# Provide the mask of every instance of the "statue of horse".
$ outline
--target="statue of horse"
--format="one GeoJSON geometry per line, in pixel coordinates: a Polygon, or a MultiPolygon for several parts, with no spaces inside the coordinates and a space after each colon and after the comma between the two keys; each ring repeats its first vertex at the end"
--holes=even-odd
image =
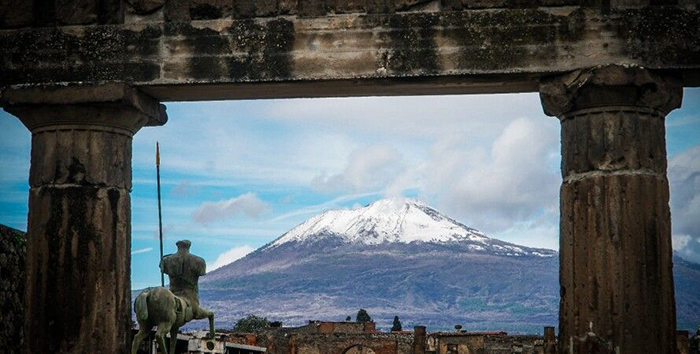
{"type": "MultiPolygon", "coordinates": [[[[139,331],[133,339],[131,354],[136,354],[141,342],[147,337],[154,326],[158,327],[155,336],[157,343],[165,354],[175,354],[178,329],[191,320],[208,318],[210,325],[210,339],[214,340],[214,313],[199,307],[198,313],[194,312],[190,301],[183,297],[174,295],[171,291],[163,287],[145,288],[137,297],[134,304],[137,319],[139,326],[139,331]],[[164,335],[170,332],[170,350],[166,350],[164,335]]],[[[210,340],[206,346],[212,350],[215,344],[210,340]]]]}
{"type": "Polygon", "coordinates": [[[132,342],[132,354],[136,354],[138,347],[154,326],[159,326],[156,335],[156,341],[164,353],[169,354],[165,346],[164,335],[169,332],[171,340],[170,354],[174,354],[177,340],[177,330],[186,323],[194,319],[201,319],[208,318],[210,327],[210,339],[207,343],[208,349],[213,349],[215,336],[214,323],[214,313],[200,306],[199,302],[198,281],[199,277],[206,274],[206,262],[200,257],[194,255],[189,252],[191,244],[190,240],[181,240],[176,242],[178,252],[162,257],[160,265],[161,271],[169,276],[170,282],[170,290],[163,287],[154,287],[145,289],[137,296],[134,306],[139,327],[139,331],[132,342]]]}

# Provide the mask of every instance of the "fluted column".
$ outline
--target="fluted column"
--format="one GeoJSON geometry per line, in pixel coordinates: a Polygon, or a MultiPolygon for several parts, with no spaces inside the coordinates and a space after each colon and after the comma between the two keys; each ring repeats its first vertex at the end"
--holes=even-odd
{"type": "Polygon", "coordinates": [[[28,353],[128,353],[131,321],[130,288],[130,204],[132,137],[142,126],[163,124],[166,119],[164,106],[124,84],[107,84],[96,86],[75,86],[9,89],[3,93],[3,108],[19,118],[32,133],[28,227],[27,270],[25,325],[25,348],[28,353]]]}
{"type": "Polygon", "coordinates": [[[561,120],[562,168],[563,181],[560,198],[560,279],[561,293],[559,323],[560,328],[559,349],[561,353],[588,353],[597,350],[619,354],[657,353],[675,354],[675,305],[672,266],[671,227],[664,120],[667,113],[681,105],[682,86],[679,80],[639,68],[608,66],[579,71],[542,81],[540,95],[546,114],[557,117],[561,120]]]}

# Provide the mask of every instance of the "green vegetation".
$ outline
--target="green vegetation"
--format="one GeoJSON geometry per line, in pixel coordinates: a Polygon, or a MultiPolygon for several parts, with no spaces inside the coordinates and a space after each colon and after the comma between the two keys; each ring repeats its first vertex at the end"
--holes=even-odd
{"type": "Polygon", "coordinates": [[[371,322],[372,320],[366,310],[362,309],[360,309],[357,314],[356,319],[357,322],[371,322]]]}
{"type": "Polygon", "coordinates": [[[400,321],[398,316],[395,316],[393,320],[393,324],[391,330],[392,331],[402,331],[402,325],[400,321]]]}
{"type": "Polygon", "coordinates": [[[270,323],[265,316],[265,318],[254,315],[249,315],[245,317],[238,320],[234,327],[234,331],[245,332],[255,332],[261,329],[266,328],[270,326],[270,323]]]}
{"type": "Polygon", "coordinates": [[[0,235],[7,236],[16,247],[20,247],[26,245],[26,238],[25,233],[15,229],[0,224],[0,235]]]}

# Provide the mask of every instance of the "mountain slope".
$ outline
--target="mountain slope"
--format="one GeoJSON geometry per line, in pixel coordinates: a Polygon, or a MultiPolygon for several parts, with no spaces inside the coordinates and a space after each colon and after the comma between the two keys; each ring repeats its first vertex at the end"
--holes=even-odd
{"type": "MultiPolygon", "coordinates": [[[[556,325],[559,295],[558,278],[558,257],[555,251],[520,246],[494,239],[449,218],[423,203],[413,200],[382,200],[363,208],[331,211],[316,216],[289,231],[276,240],[235,262],[210,273],[201,279],[200,289],[202,301],[216,312],[219,325],[230,326],[239,318],[248,314],[264,315],[289,325],[301,324],[310,319],[341,320],[363,308],[367,309],[380,326],[389,327],[394,315],[399,315],[406,326],[421,324],[434,329],[447,329],[458,323],[469,329],[502,329],[514,332],[539,332],[544,325],[556,325]]],[[[698,270],[685,266],[676,266],[681,275],[677,282],[683,291],[678,302],[693,302],[694,296],[684,294],[700,289],[698,270]]],[[[690,319],[700,320],[700,311],[691,304],[691,310],[690,319]]]]}
{"type": "Polygon", "coordinates": [[[436,210],[415,199],[396,198],[377,201],[363,208],[348,210],[331,210],[312,218],[291,230],[262,249],[264,251],[273,249],[287,243],[317,243],[326,239],[335,239],[344,243],[374,245],[385,243],[404,243],[421,242],[438,243],[457,242],[465,244],[473,251],[490,251],[496,254],[509,255],[530,255],[551,256],[555,254],[550,251],[527,248],[488,238],[482,233],[441,214],[436,210]]]}

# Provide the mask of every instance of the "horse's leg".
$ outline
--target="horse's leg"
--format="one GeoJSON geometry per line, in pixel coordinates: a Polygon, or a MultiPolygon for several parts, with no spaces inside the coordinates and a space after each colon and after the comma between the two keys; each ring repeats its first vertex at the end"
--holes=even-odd
{"type": "Polygon", "coordinates": [[[134,338],[132,342],[132,347],[131,354],[137,354],[138,349],[142,341],[148,336],[150,329],[143,323],[139,323],[139,331],[134,338]]]}
{"type": "Polygon", "coordinates": [[[215,338],[214,315],[214,313],[200,306],[193,306],[194,318],[195,319],[202,319],[207,318],[209,319],[210,331],[210,337],[212,340],[215,338]]]}
{"type": "Polygon", "coordinates": [[[214,313],[210,311],[209,312],[208,316],[210,327],[210,334],[213,341],[215,338],[214,316],[214,313]]]}
{"type": "Polygon", "coordinates": [[[177,335],[178,329],[174,326],[173,325],[170,331],[170,354],[176,354],[177,335]]]}
{"type": "Polygon", "coordinates": [[[204,308],[200,307],[200,312],[202,316],[208,318],[210,327],[210,337],[212,340],[215,339],[214,315],[214,313],[204,308]]]}
{"type": "Polygon", "coordinates": [[[164,339],[164,335],[169,332],[172,326],[172,322],[162,322],[158,324],[158,329],[155,334],[156,340],[158,344],[162,350],[163,354],[168,354],[164,339]]]}

